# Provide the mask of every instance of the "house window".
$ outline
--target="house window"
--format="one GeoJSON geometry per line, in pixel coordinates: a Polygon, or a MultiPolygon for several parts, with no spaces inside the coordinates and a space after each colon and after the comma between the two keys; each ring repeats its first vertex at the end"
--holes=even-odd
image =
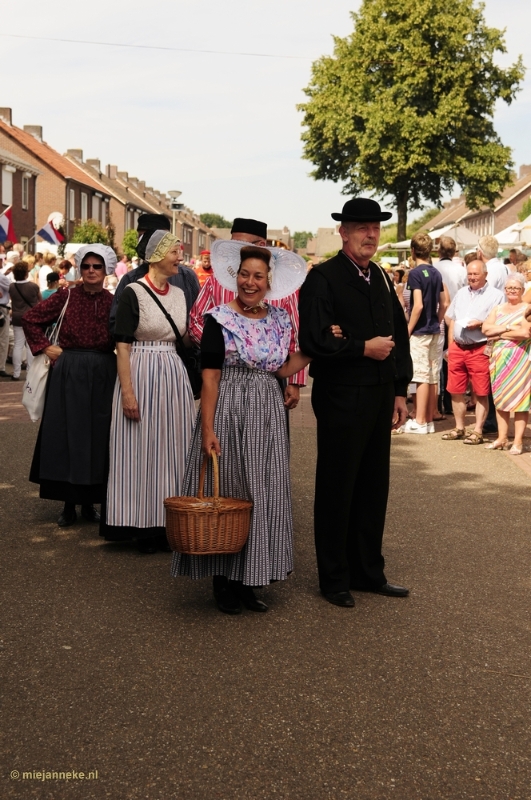
{"type": "Polygon", "coordinates": [[[93,196],[92,201],[92,217],[95,221],[99,221],[100,217],[100,198],[96,196],[93,196]]]}
{"type": "Polygon", "coordinates": [[[9,165],[2,166],[2,205],[11,206],[13,202],[13,174],[17,170],[9,165]]]}
{"type": "Polygon", "coordinates": [[[88,195],[82,191],[81,196],[81,220],[85,222],[88,218],[88,195]]]}
{"type": "Polygon", "coordinates": [[[75,212],[75,189],[69,189],[69,221],[75,221],[76,217],[75,212]]]}
{"type": "Polygon", "coordinates": [[[183,226],[183,240],[185,244],[191,244],[192,242],[192,229],[191,229],[187,227],[183,226]]]}
{"type": "Polygon", "coordinates": [[[29,185],[30,179],[27,175],[23,175],[22,180],[22,210],[28,210],[29,206],[29,185]]]}
{"type": "Polygon", "coordinates": [[[200,232],[198,238],[199,250],[204,250],[206,246],[206,236],[205,234],[200,232]]]}
{"type": "Polygon", "coordinates": [[[108,204],[104,202],[102,202],[101,213],[101,222],[103,226],[106,226],[107,222],[107,218],[108,204]]]}

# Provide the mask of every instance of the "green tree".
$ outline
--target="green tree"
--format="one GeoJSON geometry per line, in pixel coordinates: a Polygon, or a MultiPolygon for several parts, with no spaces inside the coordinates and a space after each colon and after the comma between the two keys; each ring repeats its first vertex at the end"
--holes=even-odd
{"type": "Polygon", "coordinates": [[[294,232],[293,238],[294,240],[294,248],[297,249],[302,248],[306,248],[308,240],[313,238],[313,233],[305,231],[294,232]]]}
{"type": "Polygon", "coordinates": [[[519,221],[522,222],[529,216],[531,215],[531,197],[523,203],[522,209],[517,216],[519,221]]]}
{"type": "Polygon", "coordinates": [[[371,192],[380,197],[392,196],[398,215],[398,240],[406,238],[407,212],[429,202],[439,206],[442,193],[460,184],[470,209],[492,204],[511,180],[510,148],[503,145],[491,122],[497,100],[512,102],[525,72],[520,58],[505,70],[495,64],[495,54],[506,52],[503,31],[486,26],[482,6],[471,0],[363,0],[359,12],[353,13],[354,31],[346,38],[335,37],[334,55],[322,57],[313,64],[311,81],[305,92],[309,100],[298,108],[304,112],[304,157],[315,165],[313,178],[346,182],[343,193],[371,192]]]}
{"type": "Polygon", "coordinates": [[[77,225],[74,229],[72,238],[72,242],[81,243],[95,243],[108,244],[108,231],[98,222],[91,219],[77,225]]]}
{"type": "Polygon", "coordinates": [[[137,254],[136,249],[138,242],[138,232],[134,229],[130,229],[125,232],[122,243],[122,252],[130,259],[137,254]]]}
{"type": "Polygon", "coordinates": [[[212,213],[204,213],[200,215],[201,221],[210,228],[214,227],[221,228],[232,228],[232,222],[228,221],[222,216],[218,214],[212,213]]]}

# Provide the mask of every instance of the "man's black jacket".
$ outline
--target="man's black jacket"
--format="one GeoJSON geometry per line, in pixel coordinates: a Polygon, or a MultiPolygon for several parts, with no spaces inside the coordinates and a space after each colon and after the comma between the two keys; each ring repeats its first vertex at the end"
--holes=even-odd
{"type": "Polygon", "coordinates": [[[299,343],[302,351],[314,359],[310,366],[310,375],[333,384],[360,385],[373,385],[394,381],[396,395],[405,396],[413,373],[406,319],[392,283],[382,270],[374,263],[370,262],[370,285],[344,253],[340,251],[336,256],[311,270],[300,290],[299,305],[300,322],[299,343]],[[378,336],[392,336],[396,346],[383,362],[363,356],[365,341],[378,336]],[[335,338],[329,330],[332,323],[340,326],[346,339],[335,338]]]}

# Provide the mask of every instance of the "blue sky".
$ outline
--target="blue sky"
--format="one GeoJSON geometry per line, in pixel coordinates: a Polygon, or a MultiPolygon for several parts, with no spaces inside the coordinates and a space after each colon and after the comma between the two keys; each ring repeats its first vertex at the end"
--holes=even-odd
{"type": "MultiPolygon", "coordinates": [[[[314,5],[300,0],[227,0],[223,3],[206,0],[153,0],[148,4],[134,0],[92,0],[91,4],[58,0],[45,12],[37,0],[21,0],[7,4],[2,13],[2,33],[168,47],[289,55],[301,58],[260,58],[230,55],[108,47],[1,37],[3,79],[0,106],[11,106],[14,125],[42,124],[46,141],[60,152],[81,147],[86,158],[100,158],[103,164],[113,163],[161,191],[180,189],[183,202],[197,212],[214,211],[227,217],[252,216],[266,221],[271,229],[288,225],[292,231],[333,225],[329,212],[342,208],[341,186],[308,178],[311,164],[301,159],[301,117],[295,105],[304,100],[302,89],[308,84],[312,60],[332,51],[332,35],[346,36],[352,28],[349,12],[360,6],[356,0],[332,0],[314,5]]],[[[486,0],[487,24],[507,29],[508,54],[501,63],[511,64],[519,53],[531,67],[531,4],[522,0],[486,0]]],[[[515,164],[531,163],[531,71],[513,105],[499,104],[495,122],[503,142],[513,148],[515,164]]]]}

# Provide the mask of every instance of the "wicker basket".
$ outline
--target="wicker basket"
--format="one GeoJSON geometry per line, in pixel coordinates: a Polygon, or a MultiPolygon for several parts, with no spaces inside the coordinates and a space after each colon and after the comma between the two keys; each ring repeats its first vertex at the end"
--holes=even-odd
{"type": "Polygon", "coordinates": [[[211,452],[214,475],[214,497],[204,497],[204,483],[208,458],[204,457],[200,473],[198,497],[169,497],[164,502],[166,513],[166,535],[172,550],[185,554],[194,555],[227,554],[240,552],[246,543],[249,533],[252,502],[247,500],[219,497],[219,471],[216,453],[211,452]]]}

